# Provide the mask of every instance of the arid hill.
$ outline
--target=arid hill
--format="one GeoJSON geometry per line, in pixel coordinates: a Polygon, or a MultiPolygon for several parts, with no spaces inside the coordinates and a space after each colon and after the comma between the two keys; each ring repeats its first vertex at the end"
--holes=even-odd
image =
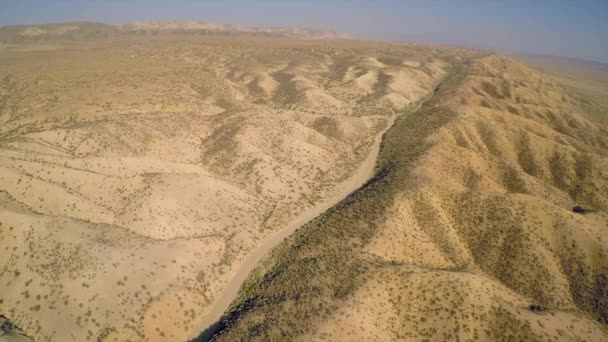
{"type": "Polygon", "coordinates": [[[0,43],[24,43],[58,41],[74,41],[108,39],[112,40],[145,36],[166,36],[170,35],[185,36],[246,36],[295,38],[300,39],[345,39],[349,36],[330,30],[303,28],[279,27],[248,27],[239,25],[223,24],[218,24],[196,21],[187,22],[179,21],[158,21],[154,22],[140,22],[117,25],[113,25],[91,22],[79,22],[36,25],[19,25],[0,27],[0,43]]]}
{"type": "Polygon", "coordinates": [[[249,252],[300,215],[353,186],[349,181],[368,155],[376,138],[398,114],[405,113],[430,95],[448,68],[446,56],[458,52],[416,46],[354,41],[196,35],[174,32],[169,35],[126,35],[119,39],[106,39],[96,33],[117,30],[103,25],[66,24],[13,28],[26,42],[5,42],[0,48],[0,249],[5,251],[0,262],[0,312],[36,340],[184,340],[206,328],[199,322],[236,273],[249,252]],[[44,38],[51,33],[63,38],[44,38]]]}
{"type": "Polygon", "coordinates": [[[376,176],[357,192],[301,229],[277,248],[247,280],[240,294],[218,326],[212,339],[220,341],[248,340],[374,340],[561,340],[606,341],[608,332],[608,126],[579,99],[570,96],[558,82],[519,63],[497,55],[450,61],[449,70],[432,98],[419,111],[403,116],[385,136],[376,168],[376,176]]]}
{"type": "Polygon", "coordinates": [[[608,130],[605,80],[580,81],[577,74],[543,74],[505,57],[457,49],[337,39],[337,33],[303,29],[257,28],[201,23],[156,22],[121,25],[71,23],[0,28],[0,250],[0,312],[3,338],[30,336],[37,340],[161,341],[211,337],[216,340],[571,340],[600,341],[608,339],[608,130]],[[225,291],[250,274],[227,312],[215,326],[209,319],[234,297],[225,291]],[[297,230],[267,255],[261,249],[287,229],[297,230]],[[259,252],[263,260],[253,272],[249,256],[259,252]]]}

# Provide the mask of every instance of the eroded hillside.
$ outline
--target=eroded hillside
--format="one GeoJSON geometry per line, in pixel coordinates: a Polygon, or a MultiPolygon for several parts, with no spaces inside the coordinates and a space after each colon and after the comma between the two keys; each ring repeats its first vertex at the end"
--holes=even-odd
{"type": "Polygon", "coordinates": [[[374,178],[347,199],[301,229],[276,250],[250,278],[215,332],[214,340],[571,340],[600,341],[608,339],[608,131],[608,127],[582,112],[579,101],[569,96],[558,83],[508,58],[492,55],[456,64],[437,90],[434,98],[415,113],[403,116],[385,136],[374,178]]]}
{"type": "Polygon", "coordinates": [[[376,137],[396,115],[407,111],[430,94],[449,66],[440,50],[369,42],[284,40],[259,38],[178,36],[136,37],[97,41],[93,34],[89,40],[29,41],[0,46],[0,249],[5,250],[0,265],[0,312],[37,340],[183,340],[199,331],[198,321],[233,276],[249,251],[304,212],[343,190],[344,184],[367,156],[376,137]]]}

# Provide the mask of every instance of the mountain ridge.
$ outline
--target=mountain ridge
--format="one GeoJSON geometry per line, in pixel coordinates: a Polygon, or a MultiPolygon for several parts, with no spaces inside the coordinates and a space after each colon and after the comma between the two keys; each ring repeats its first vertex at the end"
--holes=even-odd
{"type": "Polygon", "coordinates": [[[220,322],[213,340],[397,340],[401,339],[478,340],[514,339],[528,340],[579,339],[601,341],[606,339],[608,312],[608,246],[607,225],[608,159],[606,127],[580,111],[578,101],[566,94],[558,83],[504,56],[492,55],[464,61],[462,71],[451,86],[443,83],[436,98],[415,115],[403,119],[388,133],[377,164],[377,180],[303,228],[276,250],[245,283],[238,298],[220,322]],[[593,213],[577,214],[577,203],[596,209],[593,213]]]}
{"type": "Polygon", "coordinates": [[[155,34],[220,34],[229,35],[233,34],[248,35],[256,35],[282,37],[314,39],[350,39],[350,37],[332,30],[300,27],[265,27],[247,26],[232,24],[220,24],[201,21],[145,21],[122,24],[107,24],[99,22],[75,21],[76,22],[53,23],[33,25],[11,25],[0,27],[0,39],[8,40],[53,38],[57,39],[78,37],[89,38],[111,34],[117,35],[140,34],[144,33],[155,34]]]}

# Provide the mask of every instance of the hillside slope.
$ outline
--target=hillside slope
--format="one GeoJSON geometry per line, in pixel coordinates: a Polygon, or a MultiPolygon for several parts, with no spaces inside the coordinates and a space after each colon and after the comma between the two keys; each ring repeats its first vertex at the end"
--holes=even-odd
{"type": "Polygon", "coordinates": [[[217,327],[213,340],[478,340],[569,340],[600,341],[608,339],[608,128],[580,111],[581,105],[551,79],[509,59],[494,55],[459,64],[439,87],[433,99],[420,110],[399,120],[384,138],[375,178],[354,194],[300,230],[272,253],[243,286],[239,297],[217,327]]]}
{"type": "Polygon", "coordinates": [[[79,40],[18,44],[0,48],[0,247],[5,252],[0,260],[0,312],[37,340],[184,340],[200,331],[197,323],[232,279],[249,252],[308,210],[342,192],[344,183],[364,162],[377,136],[398,113],[406,111],[430,93],[448,67],[441,50],[413,46],[351,41],[321,41],[251,37],[204,37],[185,35],[134,36],[123,40],[79,40]]]}

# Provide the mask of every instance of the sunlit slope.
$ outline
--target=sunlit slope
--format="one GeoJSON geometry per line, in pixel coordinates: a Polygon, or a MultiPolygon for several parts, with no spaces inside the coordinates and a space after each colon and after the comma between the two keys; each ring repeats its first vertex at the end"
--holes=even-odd
{"type": "Polygon", "coordinates": [[[38,44],[34,38],[26,45],[0,46],[0,247],[4,252],[0,262],[0,311],[32,337],[42,340],[130,340],[181,340],[198,333],[197,321],[230,280],[249,251],[305,211],[333,195],[367,156],[377,133],[384,129],[394,115],[407,110],[430,93],[447,69],[441,50],[411,46],[364,42],[333,41],[325,42],[243,37],[134,37],[113,41],[89,39],[38,44]]]}
{"type": "Polygon", "coordinates": [[[398,121],[385,137],[377,167],[377,176],[358,192],[302,229],[271,255],[242,288],[241,295],[220,324],[215,340],[396,340],[400,339],[429,340],[491,340],[511,338],[529,340],[575,339],[589,341],[607,340],[608,301],[608,129],[579,110],[579,103],[564,92],[558,83],[524,66],[503,57],[492,55],[459,64],[439,87],[435,95],[421,110],[398,121]]]}

